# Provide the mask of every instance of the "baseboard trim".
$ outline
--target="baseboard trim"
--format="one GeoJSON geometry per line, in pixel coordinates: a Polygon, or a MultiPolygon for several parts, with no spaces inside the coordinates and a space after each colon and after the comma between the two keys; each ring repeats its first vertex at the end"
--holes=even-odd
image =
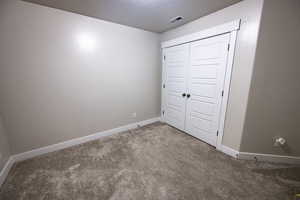
{"type": "Polygon", "coordinates": [[[3,169],[1,170],[0,175],[0,187],[4,182],[6,178],[14,163],[29,159],[38,156],[48,153],[60,150],[77,145],[85,143],[91,141],[99,139],[103,137],[108,136],[129,130],[148,125],[149,124],[156,122],[161,121],[161,117],[155,117],[157,118],[153,118],[146,120],[130,124],[116,128],[96,133],[86,136],[78,138],[73,139],[59,143],[40,148],[29,151],[23,153],[17,154],[10,156],[3,169]]]}
{"type": "Polygon", "coordinates": [[[134,123],[108,130],[96,133],[86,136],[78,138],[73,139],[59,143],[40,148],[14,155],[12,157],[15,162],[17,162],[29,159],[38,156],[48,153],[56,151],[70,147],[84,143],[102,138],[103,137],[112,135],[118,133],[137,128],[138,127],[147,125],[156,122],[160,121],[160,117],[156,117],[158,118],[154,118],[134,123]]]}
{"type": "Polygon", "coordinates": [[[14,160],[12,157],[10,157],[3,168],[0,173],[0,188],[4,182],[5,181],[7,176],[8,176],[9,172],[11,169],[15,161],[14,160]]]}
{"type": "Polygon", "coordinates": [[[221,147],[220,151],[227,155],[231,156],[232,157],[237,158],[239,153],[239,152],[227,146],[223,145],[221,145],[221,147]]]}
{"type": "Polygon", "coordinates": [[[268,162],[277,163],[292,164],[296,165],[300,165],[300,157],[290,156],[277,155],[269,154],[250,153],[248,152],[240,152],[229,147],[224,145],[222,145],[220,151],[232,157],[242,160],[250,160],[268,162]]]}
{"type": "Polygon", "coordinates": [[[282,163],[291,164],[300,165],[300,157],[290,156],[286,156],[269,154],[247,153],[249,152],[240,152],[238,155],[238,159],[248,160],[252,160],[268,162],[278,163],[282,163]]]}
{"type": "MultiPolygon", "coordinates": [[[[161,121],[161,117],[156,117],[158,118],[154,118],[138,122],[130,124],[116,128],[100,132],[86,136],[47,146],[11,156],[0,173],[0,187],[4,182],[8,174],[14,163],[28,159],[48,153],[56,151],[84,143],[102,138],[103,137],[112,135],[118,133],[137,128],[137,127],[144,126],[156,122],[161,121]]],[[[220,151],[228,155],[238,159],[249,160],[263,161],[268,162],[293,164],[300,165],[300,157],[288,156],[275,155],[269,154],[261,154],[244,152],[240,152],[233,149],[222,144],[220,151]]]]}

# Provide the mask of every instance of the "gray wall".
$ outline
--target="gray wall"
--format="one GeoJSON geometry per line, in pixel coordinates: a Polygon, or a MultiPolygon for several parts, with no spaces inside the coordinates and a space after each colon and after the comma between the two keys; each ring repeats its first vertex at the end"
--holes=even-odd
{"type": "Polygon", "coordinates": [[[131,123],[160,116],[160,81],[161,77],[160,52],[160,38],[158,34],[107,22],[67,12],[20,1],[9,0],[0,2],[0,25],[1,29],[0,44],[0,110],[3,115],[11,144],[12,153],[18,153],[113,128],[131,123]],[[133,112],[137,112],[137,118],[132,117],[133,112]]]}
{"type": "Polygon", "coordinates": [[[161,37],[157,34],[54,9],[15,0],[1,0],[0,5],[0,52],[0,111],[3,117],[0,121],[0,151],[3,155],[0,161],[0,170],[9,155],[8,138],[12,153],[18,153],[90,134],[134,122],[160,116],[160,87],[161,71],[159,42],[171,39],[230,21],[241,18],[242,24],[238,37],[228,109],[226,116],[223,144],[237,150],[246,152],[267,153],[300,156],[300,149],[297,144],[300,139],[300,107],[298,103],[300,99],[299,62],[300,42],[298,38],[300,34],[300,6],[298,0],[255,0],[245,0],[239,3],[170,31],[163,33],[161,37]],[[284,136],[288,142],[288,148],[283,150],[273,147],[273,137],[279,135],[284,136]],[[261,33],[258,38],[261,13],[264,4],[261,33]],[[136,119],[132,116],[134,112],[138,113],[136,119]],[[256,49],[257,39],[259,39],[257,52],[256,49]]]}
{"type": "Polygon", "coordinates": [[[5,164],[9,158],[10,154],[10,148],[9,143],[7,137],[7,133],[5,128],[3,122],[1,115],[0,116],[0,173],[3,168],[5,164]]]}
{"type": "Polygon", "coordinates": [[[263,0],[244,0],[244,1],[192,22],[180,27],[167,32],[163,33],[162,37],[162,41],[164,41],[195,32],[237,19],[242,19],[241,29],[238,34],[238,37],[232,77],[231,88],[226,117],[223,144],[236,150],[239,150],[244,124],[251,78],[254,64],[256,47],[259,29],[262,8],[263,6],[263,0]]]}
{"type": "Polygon", "coordinates": [[[300,38],[300,0],[265,0],[262,18],[262,24],[259,38],[255,65],[251,87],[244,132],[242,139],[241,151],[248,152],[272,154],[278,154],[296,156],[300,156],[300,105],[299,107],[300,99],[300,38]],[[288,143],[288,147],[283,149],[274,147],[272,138],[276,136],[282,136],[286,138],[288,143]]]}

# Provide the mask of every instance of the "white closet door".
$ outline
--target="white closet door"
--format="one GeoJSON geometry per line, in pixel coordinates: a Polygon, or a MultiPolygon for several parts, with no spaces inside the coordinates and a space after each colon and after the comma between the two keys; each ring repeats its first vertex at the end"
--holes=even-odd
{"type": "Polygon", "coordinates": [[[229,39],[230,37],[228,33],[224,35],[216,36],[211,38],[205,39],[191,43],[191,51],[188,82],[188,92],[186,118],[186,131],[190,134],[216,147],[218,126],[219,126],[220,113],[222,100],[222,93],[225,77],[229,39]]]}
{"type": "Polygon", "coordinates": [[[189,44],[185,44],[179,46],[171,47],[164,50],[165,59],[164,64],[165,75],[164,102],[164,120],[171,125],[179,129],[184,130],[185,126],[186,104],[186,97],[185,99],[187,85],[187,81],[186,76],[189,58],[189,44]]]}

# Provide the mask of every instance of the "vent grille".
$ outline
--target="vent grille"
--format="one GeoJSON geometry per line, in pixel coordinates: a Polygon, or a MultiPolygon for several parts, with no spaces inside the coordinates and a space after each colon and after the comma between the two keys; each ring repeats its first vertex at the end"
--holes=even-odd
{"type": "Polygon", "coordinates": [[[185,18],[182,16],[178,16],[173,18],[170,20],[170,23],[174,23],[182,20],[185,18]]]}

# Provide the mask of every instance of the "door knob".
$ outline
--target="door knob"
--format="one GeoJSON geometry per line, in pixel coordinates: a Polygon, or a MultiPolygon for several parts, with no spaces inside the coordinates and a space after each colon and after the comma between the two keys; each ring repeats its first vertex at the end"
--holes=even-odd
{"type": "Polygon", "coordinates": [[[190,98],[191,95],[189,94],[187,94],[187,98],[190,98]]]}
{"type": "Polygon", "coordinates": [[[184,93],[183,92],[182,97],[185,97],[186,95],[186,93],[184,93]]]}

